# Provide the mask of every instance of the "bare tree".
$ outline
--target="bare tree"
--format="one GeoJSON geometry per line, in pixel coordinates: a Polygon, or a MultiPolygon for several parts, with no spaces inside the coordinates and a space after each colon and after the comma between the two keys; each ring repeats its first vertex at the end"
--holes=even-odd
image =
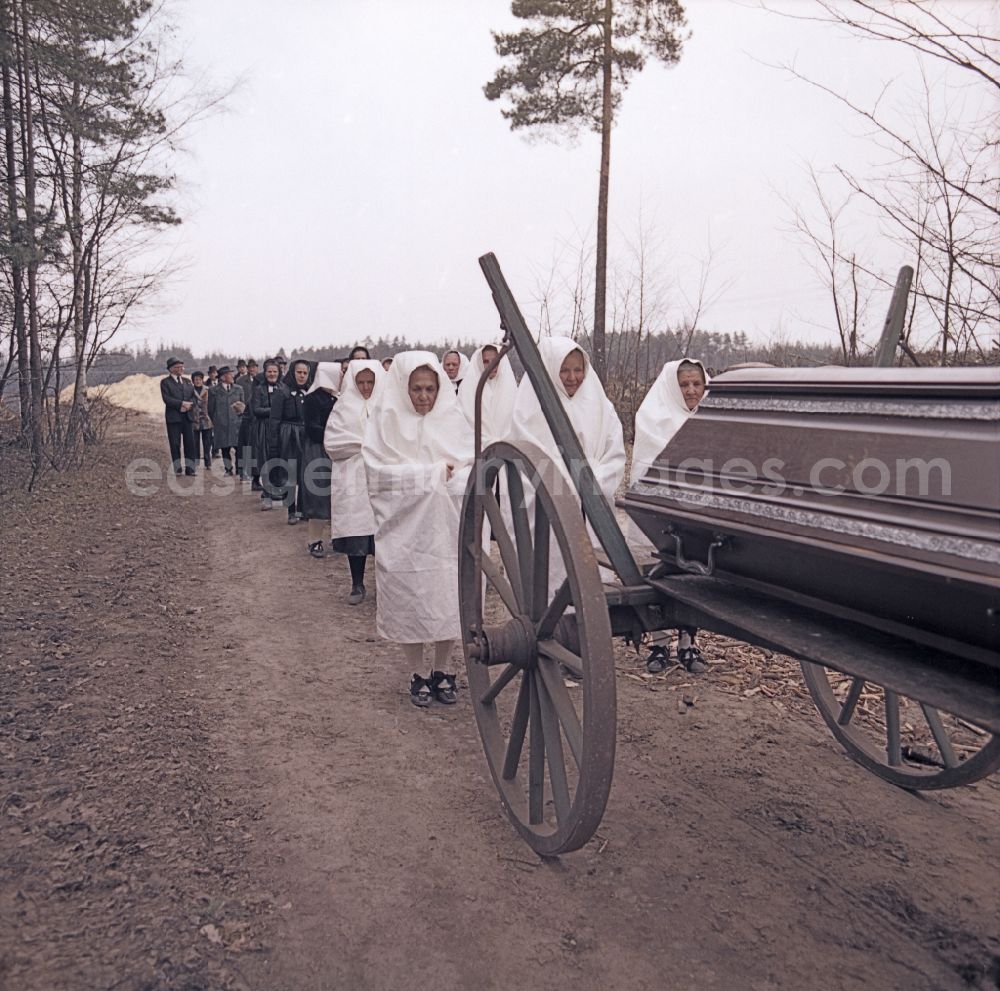
{"type": "MultiPolygon", "coordinates": [[[[939,363],[998,360],[994,340],[1000,325],[1000,172],[996,165],[1000,141],[1000,40],[981,19],[989,17],[988,6],[968,4],[949,7],[917,0],[814,0],[812,6],[779,11],[782,15],[830,24],[873,43],[904,46],[920,61],[922,91],[901,104],[888,90],[867,106],[835,88],[785,65],[785,69],[846,107],[867,125],[871,137],[886,152],[883,164],[862,177],[843,167],[837,170],[859,199],[875,209],[885,232],[915,264],[914,301],[901,347],[909,357],[932,342],[939,363]],[[962,87],[950,87],[928,75],[935,65],[961,80],[962,87]]],[[[887,284],[884,274],[868,269],[867,276],[887,284]]],[[[851,254],[842,244],[836,252],[842,260],[851,254]]]]}
{"type": "Polygon", "coordinates": [[[785,201],[792,214],[791,228],[807,248],[806,256],[830,297],[834,322],[840,344],[842,363],[848,366],[857,364],[863,347],[869,351],[872,343],[865,340],[864,325],[871,297],[871,284],[867,269],[859,260],[855,249],[845,245],[841,229],[845,215],[855,193],[850,192],[838,204],[831,201],[816,170],[809,165],[808,173],[818,217],[812,217],[801,201],[785,201]]]}
{"type": "MultiPolygon", "coordinates": [[[[149,249],[159,231],[179,222],[172,205],[174,179],[171,164],[182,129],[219,105],[225,94],[209,94],[182,85],[180,61],[169,58],[161,2],[149,0],[0,0],[0,75],[5,155],[2,164],[6,193],[5,236],[0,244],[0,292],[13,317],[4,382],[16,362],[23,434],[29,438],[36,475],[44,445],[71,448],[88,435],[84,397],[88,368],[122,325],[161,286],[170,266],[149,263],[149,249]],[[60,390],[66,370],[74,385],[67,416],[52,395],[60,390]]],[[[58,467],[60,456],[51,452],[45,456],[58,467]]]]}
{"type": "Polygon", "coordinates": [[[506,61],[483,89],[488,100],[507,98],[510,105],[501,112],[512,128],[556,128],[575,134],[580,127],[590,127],[601,136],[592,328],[594,367],[603,380],[606,374],[605,338],[611,138],[615,113],[630,79],[651,57],[669,66],[678,62],[686,36],[684,10],[679,0],[512,0],[511,13],[526,24],[514,33],[494,33],[495,50],[506,61]]]}

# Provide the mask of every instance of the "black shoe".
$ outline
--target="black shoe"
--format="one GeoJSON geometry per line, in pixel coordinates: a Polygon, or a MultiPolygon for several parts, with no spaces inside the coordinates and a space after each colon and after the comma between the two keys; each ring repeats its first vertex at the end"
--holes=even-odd
{"type": "Polygon", "coordinates": [[[258,480],[253,480],[251,490],[257,492],[263,491],[263,487],[258,480]]]}
{"type": "Polygon", "coordinates": [[[288,514],[287,525],[296,525],[299,521],[297,515],[293,513],[288,514]]]}
{"type": "Polygon", "coordinates": [[[232,476],[233,474],[233,470],[229,468],[225,468],[227,469],[224,469],[224,475],[227,476],[232,476]]]}
{"type": "Polygon", "coordinates": [[[431,689],[429,683],[422,677],[414,673],[411,678],[410,691],[410,699],[413,704],[418,707],[425,708],[430,705],[431,697],[431,689]]]}
{"type": "Polygon", "coordinates": [[[308,546],[308,550],[311,556],[320,559],[325,557],[325,548],[323,540],[319,540],[311,543],[308,546]]]}
{"type": "Polygon", "coordinates": [[[457,684],[455,675],[433,670],[428,682],[434,699],[439,703],[448,705],[457,703],[457,684]]]}
{"type": "Polygon", "coordinates": [[[350,594],[347,599],[348,605],[356,605],[361,603],[365,599],[366,593],[365,585],[361,584],[353,586],[350,594]]]}
{"type": "Polygon", "coordinates": [[[651,674],[660,674],[670,665],[669,652],[669,647],[665,647],[660,645],[654,645],[650,650],[645,662],[647,671],[651,674]]]}
{"type": "Polygon", "coordinates": [[[176,476],[182,476],[184,473],[183,469],[177,468],[173,470],[176,476]]]}
{"type": "Polygon", "coordinates": [[[696,646],[692,645],[685,648],[679,648],[677,653],[678,661],[690,674],[702,674],[708,670],[708,666],[704,661],[700,649],[696,646]]]}
{"type": "Polygon", "coordinates": [[[195,469],[191,468],[185,470],[185,475],[190,477],[196,475],[196,473],[195,469]]]}

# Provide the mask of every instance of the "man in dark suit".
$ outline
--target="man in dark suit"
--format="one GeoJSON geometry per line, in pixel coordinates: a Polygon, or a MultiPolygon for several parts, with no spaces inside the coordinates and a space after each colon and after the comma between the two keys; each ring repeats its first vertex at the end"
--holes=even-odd
{"type": "Polygon", "coordinates": [[[165,417],[172,464],[175,474],[195,475],[195,465],[196,461],[192,418],[191,413],[196,400],[193,384],[183,377],[184,365],[180,359],[170,358],[167,363],[168,376],[162,379],[160,385],[162,398],[165,405],[165,417]],[[182,461],[181,452],[182,442],[184,457],[182,461]]]}

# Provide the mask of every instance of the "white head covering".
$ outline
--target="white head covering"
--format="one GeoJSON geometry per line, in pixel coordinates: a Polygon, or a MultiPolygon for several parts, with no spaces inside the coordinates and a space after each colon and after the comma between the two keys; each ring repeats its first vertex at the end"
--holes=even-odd
{"type": "MultiPolygon", "coordinates": [[[[602,494],[612,505],[616,489],[624,476],[625,454],[622,425],[586,355],[574,340],[564,337],[550,337],[541,339],[539,350],[546,369],[574,429],[602,494]],[[559,372],[564,360],[575,349],[584,354],[585,376],[575,394],[571,398],[560,380],[559,372]]],[[[526,439],[544,450],[559,470],[573,493],[565,463],[552,435],[527,374],[519,384],[513,415],[513,443],[526,439]]],[[[552,552],[549,559],[549,591],[553,592],[567,575],[559,552],[552,552]]],[[[612,580],[612,574],[602,569],[603,580],[612,580]]],[[[588,530],[592,544],[597,539],[588,523],[588,530]]]]}
{"type": "MultiPolygon", "coordinates": [[[[572,424],[585,454],[606,497],[611,501],[624,473],[625,453],[621,422],[598,377],[592,370],[589,359],[578,343],[567,337],[554,336],[540,340],[539,350],[546,368],[572,424]],[[576,392],[571,398],[560,380],[559,373],[563,361],[576,349],[584,355],[585,377],[576,392]]],[[[565,474],[565,466],[529,379],[526,375],[518,387],[513,416],[513,435],[541,447],[565,474]]]]}
{"type": "Polygon", "coordinates": [[[342,372],[340,362],[319,362],[316,367],[312,384],[308,391],[310,393],[322,388],[332,389],[333,394],[337,396],[341,383],[342,372]]]}
{"type": "Polygon", "coordinates": [[[367,464],[382,465],[447,462],[456,465],[471,463],[473,454],[467,423],[459,408],[454,391],[446,387],[450,381],[434,354],[427,351],[406,351],[396,355],[388,371],[377,415],[370,420],[365,439],[365,456],[367,464]],[[425,415],[417,414],[408,393],[410,375],[424,365],[436,374],[439,382],[439,391],[433,408],[425,415]]]}
{"type": "Polygon", "coordinates": [[[397,354],[386,376],[385,388],[375,413],[368,421],[362,448],[371,505],[374,514],[378,595],[376,602],[376,628],[382,637],[400,643],[421,643],[456,638],[460,631],[457,578],[459,507],[473,454],[470,432],[445,372],[432,352],[410,351],[397,354]],[[414,410],[408,391],[411,373],[425,366],[437,375],[439,388],[434,407],[423,416],[414,410]],[[445,464],[454,465],[455,473],[449,481],[445,464]]]}
{"type": "Polygon", "coordinates": [[[331,459],[331,536],[336,538],[374,535],[376,526],[368,491],[366,473],[361,451],[367,423],[379,400],[387,375],[379,361],[364,359],[351,360],[342,382],[341,394],[328,419],[324,434],[324,446],[331,459]],[[366,401],[357,388],[356,376],[367,369],[375,375],[375,385],[371,397],[366,401]]]}
{"type": "Polygon", "coordinates": [[[339,398],[328,419],[324,441],[328,454],[336,460],[335,450],[341,452],[344,447],[352,447],[351,454],[359,454],[366,424],[381,397],[387,374],[378,360],[355,359],[349,362],[347,373],[342,378],[339,398]],[[371,396],[366,400],[357,388],[356,378],[359,373],[366,370],[371,371],[375,377],[375,385],[371,396]]]}
{"type": "MultiPolygon", "coordinates": [[[[517,392],[517,382],[508,358],[504,356],[499,365],[495,377],[487,380],[482,393],[482,439],[483,447],[495,442],[509,439],[512,423],[514,404],[517,392]]],[[[469,363],[469,369],[458,391],[458,401],[470,425],[474,425],[476,390],[485,366],[483,355],[484,347],[493,347],[499,352],[501,345],[485,345],[475,351],[469,363]]]]}
{"type": "Polygon", "coordinates": [[[657,457],[680,428],[697,411],[688,409],[678,381],[678,372],[682,362],[688,362],[701,368],[707,385],[709,379],[702,363],[696,359],[685,358],[666,363],[653,383],[637,411],[635,419],[635,435],[631,473],[631,483],[639,482],[647,473],[657,457]]]}
{"type": "Polygon", "coordinates": [[[460,364],[459,370],[454,380],[448,379],[447,373],[445,373],[445,379],[451,381],[457,391],[461,383],[469,373],[470,363],[469,358],[463,353],[455,349],[448,349],[442,353],[441,359],[442,367],[444,359],[448,354],[454,353],[459,356],[460,364]]]}

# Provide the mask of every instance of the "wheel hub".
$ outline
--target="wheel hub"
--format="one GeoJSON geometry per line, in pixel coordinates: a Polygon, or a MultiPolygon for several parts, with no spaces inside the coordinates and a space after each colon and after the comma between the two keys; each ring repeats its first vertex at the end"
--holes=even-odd
{"type": "Polygon", "coordinates": [[[501,625],[484,627],[483,634],[483,641],[479,646],[478,661],[487,664],[510,664],[522,669],[530,669],[538,664],[537,641],[534,623],[527,617],[522,615],[511,619],[501,625]]]}

